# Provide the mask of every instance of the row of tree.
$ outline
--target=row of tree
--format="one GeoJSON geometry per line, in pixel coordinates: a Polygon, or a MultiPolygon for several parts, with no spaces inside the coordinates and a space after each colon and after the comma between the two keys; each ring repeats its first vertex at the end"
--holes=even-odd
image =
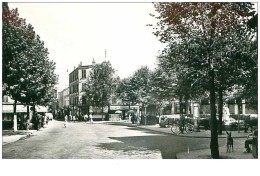
{"type": "Polygon", "coordinates": [[[199,3],[196,2],[192,3],[155,3],[154,6],[159,15],[154,18],[160,20],[154,28],[154,34],[159,37],[160,41],[168,45],[161,54],[159,58],[159,70],[167,77],[170,89],[173,93],[180,101],[189,99],[203,96],[205,93],[209,93],[211,116],[210,120],[211,128],[211,140],[210,145],[212,158],[219,158],[218,141],[218,130],[221,134],[222,118],[223,96],[227,91],[234,91],[234,88],[238,87],[242,90],[240,95],[247,99],[251,107],[257,108],[257,39],[256,32],[257,14],[255,14],[252,3],[199,3]],[[219,108],[219,119],[217,122],[216,113],[216,98],[218,98],[219,108]]]}
{"type": "MultiPolygon", "coordinates": [[[[54,97],[56,91],[54,87],[58,79],[57,75],[54,73],[55,69],[55,63],[48,58],[48,49],[44,46],[44,42],[40,38],[40,36],[36,34],[31,24],[27,24],[25,19],[19,17],[19,14],[17,9],[10,10],[7,3],[3,3],[2,6],[2,65],[3,73],[2,77],[3,79],[2,85],[3,95],[9,95],[14,101],[14,123],[16,123],[16,106],[17,102],[27,105],[27,114],[29,117],[29,106],[43,105],[45,106],[50,104],[54,97]]],[[[16,124],[13,125],[16,129],[16,124]]]]}
{"type": "MultiPolygon", "coordinates": [[[[219,158],[218,141],[218,133],[222,134],[222,116],[224,99],[231,95],[238,94],[238,99],[245,98],[249,106],[257,110],[258,85],[257,84],[257,15],[254,10],[252,3],[193,3],[155,3],[154,6],[159,15],[154,17],[159,21],[154,28],[154,34],[159,37],[160,41],[167,44],[167,46],[158,57],[158,66],[155,71],[151,71],[146,67],[142,67],[135,72],[131,77],[119,80],[114,86],[116,86],[116,94],[125,104],[130,105],[140,104],[144,107],[153,104],[160,111],[163,102],[177,99],[181,102],[193,99],[209,98],[211,114],[210,122],[211,126],[211,140],[210,145],[212,158],[219,158]],[[219,103],[219,119],[216,118],[216,103],[219,103]]],[[[183,111],[182,106],[179,111],[183,111]]]]}

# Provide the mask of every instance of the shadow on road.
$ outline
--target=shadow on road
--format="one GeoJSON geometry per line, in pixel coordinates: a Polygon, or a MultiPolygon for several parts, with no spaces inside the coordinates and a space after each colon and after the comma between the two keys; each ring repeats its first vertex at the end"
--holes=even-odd
{"type": "MultiPolygon", "coordinates": [[[[176,159],[176,154],[180,152],[185,152],[189,150],[193,150],[204,149],[209,148],[209,145],[210,139],[206,139],[186,138],[176,136],[168,135],[151,135],[147,136],[146,135],[142,136],[138,136],[120,137],[108,137],[111,139],[116,140],[121,142],[106,143],[102,143],[96,146],[103,149],[110,150],[127,152],[133,150],[131,151],[138,150],[148,150],[152,151],[156,150],[160,150],[162,158],[165,159],[176,159]]],[[[129,127],[128,130],[136,130],[151,134],[159,134],[155,132],[151,132],[144,129],[140,129],[135,127],[129,127]]]]}

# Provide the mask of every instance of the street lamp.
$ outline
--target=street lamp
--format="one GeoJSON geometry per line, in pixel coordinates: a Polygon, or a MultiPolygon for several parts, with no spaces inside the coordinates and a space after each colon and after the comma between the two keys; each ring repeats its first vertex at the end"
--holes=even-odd
{"type": "Polygon", "coordinates": [[[239,103],[237,103],[236,98],[240,97],[240,94],[236,93],[235,96],[235,104],[237,104],[237,105],[238,109],[237,107],[238,111],[238,133],[240,133],[240,110],[239,106],[240,108],[239,103]]]}

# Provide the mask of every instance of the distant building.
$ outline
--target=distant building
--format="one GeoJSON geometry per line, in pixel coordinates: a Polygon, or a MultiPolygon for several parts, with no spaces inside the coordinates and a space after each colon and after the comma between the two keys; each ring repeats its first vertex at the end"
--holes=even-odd
{"type": "MultiPolygon", "coordinates": [[[[87,77],[89,76],[89,73],[92,67],[92,65],[88,65],[82,66],[82,64],[81,62],[77,68],[74,67],[74,69],[69,75],[69,106],[71,111],[71,115],[75,116],[83,113],[81,112],[80,112],[84,103],[85,103],[83,98],[82,98],[86,92],[85,93],[87,77]]],[[[95,64],[94,59],[92,63],[93,64],[95,64]]]]}
{"type": "Polygon", "coordinates": [[[58,100],[59,108],[69,107],[69,94],[70,96],[69,91],[69,87],[68,87],[64,89],[60,92],[58,92],[58,100]]]}
{"type": "Polygon", "coordinates": [[[58,104],[59,108],[63,108],[63,91],[59,92],[58,93],[58,104]]]}

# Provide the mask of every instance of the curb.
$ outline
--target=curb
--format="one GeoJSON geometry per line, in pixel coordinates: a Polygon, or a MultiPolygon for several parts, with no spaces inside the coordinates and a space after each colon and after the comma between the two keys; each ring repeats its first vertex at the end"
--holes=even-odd
{"type": "Polygon", "coordinates": [[[20,135],[22,136],[17,139],[13,141],[9,142],[2,141],[3,146],[9,144],[16,142],[20,140],[23,140],[27,138],[32,137],[30,136],[34,133],[31,132],[25,135],[20,135]]]}

